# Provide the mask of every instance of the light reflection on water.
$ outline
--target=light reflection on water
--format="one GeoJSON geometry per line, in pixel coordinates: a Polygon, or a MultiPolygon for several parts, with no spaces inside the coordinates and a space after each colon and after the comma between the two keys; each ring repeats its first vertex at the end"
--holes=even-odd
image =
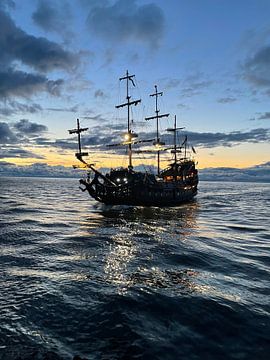
{"type": "Polygon", "coordinates": [[[229,359],[232,353],[237,357],[263,358],[269,332],[269,304],[270,252],[268,219],[269,215],[269,185],[201,183],[197,201],[175,208],[105,207],[90,200],[85,193],[79,193],[73,180],[35,179],[1,179],[0,256],[0,310],[1,314],[0,335],[0,359],[16,359],[32,346],[53,350],[65,360],[77,353],[91,359],[123,359],[127,356],[161,359],[158,354],[169,354],[168,359],[188,358],[229,359]],[[249,343],[257,343],[260,353],[253,354],[249,343]],[[234,332],[234,343],[231,342],[230,332],[234,332]],[[225,340],[226,346],[220,346],[225,340]]]}

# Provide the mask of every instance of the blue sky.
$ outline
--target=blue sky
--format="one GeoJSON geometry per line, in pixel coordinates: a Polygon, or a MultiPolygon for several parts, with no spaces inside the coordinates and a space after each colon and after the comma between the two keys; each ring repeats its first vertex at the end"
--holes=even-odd
{"type": "Polygon", "coordinates": [[[23,165],[45,163],[52,165],[72,165],[75,142],[67,133],[67,129],[74,127],[76,118],[80,118],[83,125],[91,129],[84,142],[95,158],[100,159],[100,166],[106,166],[116,155],[101,156],[103,142],[116,140],[124,126],[124,112],[115,110],[114,106],[123,100],[124,92],[118,80],[127,70],[136,75],[137,87],[132,90],[132,96],[142,98],[142,104],[134,109],[134,122],[139,132],[153,131],[152,125],[143,123],[144,116],[152,115],[155,106],[148,95],[153,92],[155,83],[163,93],[160,109],[171,114],[170,120],[161,124],[161,129],[166,129],[176,114],[180,124],[184,126],[192,144],[197,147],[199,167],[217,167],[221,166],[244,167],[257,165],[269,161],[270,117],[269,99],[270,95],[270,2],[265,0],[153,0],[46,0],[0,0],[1,53],[0,92],[0,161],[23,165]]]}

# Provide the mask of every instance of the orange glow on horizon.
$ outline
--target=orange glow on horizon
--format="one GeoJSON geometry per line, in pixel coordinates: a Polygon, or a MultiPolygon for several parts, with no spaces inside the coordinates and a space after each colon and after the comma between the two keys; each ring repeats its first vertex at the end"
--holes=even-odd
{"type": "MultiPolygon", "coordinates": [[[[198,169],[221,167],[244,168],[260,164],[269,161],[269,144],[244,144],[236,147],[218,147],[210,149],[197,149],[197,154],[194,161],[198,161],[198,169]]],[[[34,158],[4,158],[0,161],[5,161],[20,166],[24,166],[31,165],[35,163],[45,163],[51,166],[57,166],[72,167],[72,165],[79,165],[79,161],[75,157],[73,152],[69,150],[64,150],[60,153],[55,148],[45,148],[37,147],[35,148],[26,148],[30,151],[43,157],[42,159],[34,158]]],[[[90,163],[94,163],[96,168],[103,168],[126,167],[128,164],[128,160],[126,155],[122,155],[106,153],[92,152],[87,160],[90,163]]],[[[156,160],[154,156],[145,155],[144,158],[139,158],[138,155],[134,154],[133,161],[133,166],[145,165],[146,167],[156,165],[156,160]]],[[[172,161],[168,155],[161,162],[161,167],[164,168],[172,161]]]]}

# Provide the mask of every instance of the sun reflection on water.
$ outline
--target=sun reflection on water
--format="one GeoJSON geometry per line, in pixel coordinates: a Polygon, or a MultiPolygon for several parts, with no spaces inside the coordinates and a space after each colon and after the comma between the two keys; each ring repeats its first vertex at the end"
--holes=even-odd
{"type": "Polygon", "coordinates": [[[166,256],[169,248],[176,247],[179,242],[186,242],[193,230],[197,226],[196,217],[198,206],[196,202],[181,207],[168,209],[154,208],[145,208],[141,207],[135,208],[120,207],[114,208],[101,208],[101,213],[107,228],[107,235],[109,235],[109,244],[104,255],[104,280],[116,287],[119,294],[123,294],[131,287],[135,286],[153,288],[167,288],[175,286],[185,287],[192,291],[194,287],[189,278],[194,277],[195,273],[189,269],[183,269],[180,264],[179,270],[163,269],[161,265],[157,265],[161,259],[157,259],[157,256],[166,256]],[[108,225],[110,229],[108,232],[108,225]]]}

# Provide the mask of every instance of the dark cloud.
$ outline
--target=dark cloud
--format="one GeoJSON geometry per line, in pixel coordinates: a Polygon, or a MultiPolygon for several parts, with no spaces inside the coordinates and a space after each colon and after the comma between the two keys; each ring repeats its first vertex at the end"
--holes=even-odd
{"type": "Polygon", "coordinates": [[[120,42],[131,40],[137,40],[148,44],[155,47],[159,42],[162,36],[164,28],[164,15],[160,7],[153,3],[142,5],[137,5],[137,0],[117,0],[114,4],[110,5],[107,1],[100,1],[91,6],[90,12],[87,21],[89,28],[93,34],[95,34],[106,40],[120,42]]]}
{"type": "Polygon", "coordinates": [[[1,0],[0,3],[0,9],[1,9],[5,11],[11,9],[15,9],[16,6],[14,1],[12,0],[1,0]]]}
{"type": "Polygon", "coordinates": [[[246,132],[236,131],[228,133],[205,133],[187,132],[184,133],[187,134],[188,138],[193,144],[197,146],[209,148],[213,147],[222,146],[229,147],[237,145],[241,143],[253,143],[270,142],[270,129],[261,128],[257,128],[246,132]]]}
{"type": "Polygon", "coordinates": [[[14,124],[14,128],[21,133],[29,136],[30,135],[37,135],[44,132],[48,130],[47,126],[46,126],[28,121],[30,120],[25,119],[21,119],[20,121],[14,124]]]}
{"type": "Polygon", "coordinates": [[[53,141],[50,140],[46,138],[40,137],[35,139],[35,143],[38,145],[44,146],[47,147],[52,147],[59,148],[65,150],[76,150],[78,146],[77,142],[77,138],[65,139],[57,139],[53,141]]]}
{"type": "Polygon", "coordinates": [[[270,87],[270,75],[269,71],[270,63],[270,46],[265,46],[259,50],[250,58],[246,61],[243,67],[244,69],[244,78],[250,82],[254,85],[261,87],[270,87]]]}
{"type": "Polygon", "coordinates": [[[100,89],[99,89],[97,90],[96,90],[94,94],[95,98],[103,98],[103,99],[107,97],[104,92],[100,89]]]}
{"type": "Polygon", "coordinates": [[[2,106],[0,106],[0,117],[1,115],[5,117],[16,114],[21,113],[19,114],[30,113],[36,113],[40,111],[42,111],[42,109],[41,105],[35,103],[29,104],[20,103],[16,101],[9,100],[4,102],[2,106]]]}
{"type": "Polygon", "coordinates": [[[193,97],[193,96],[201,94],[203,89],[205,89],[209,87],[212,83],[212,81],[208,80],[204,80],[202,81],[198,81],[190,82],[187,86],[182,88],[181,91],[181,97],[193,97]]]}
{"type": "Polygon", "coordinates": [[[28,98],[33,94],[39,91],[46,91],[53,95],[60,95],[60,88],[64,80],[60,80],[52,81],[54,80],[49,80],[44,76],[40,74],[33,74],[20,71],[10,68],[5,71],[0,71],[0,98],[9,98],[13,96],[18,96],[28,98]]]}
{"type": "Polygon", "coordinates": [[[216,101],[219,103],[225,104],[230,103],[237,101],[237,98],[231,97],[226,97],[224,98],[220,98],[216,101]]]}
{"type": "MultiPolygon", "coordinates": [[[[228,133],[215,133],[205,132],[205,133],[185,131],[181,132],[182,136],[179,136],[179,143],[181,144],[183,140],[185,135],[187,134],[188,140],[191,144],[195,146],[204,148],[225,147],[230,147],[238,145],[244,143],[261,143],[270,141],[270,129],[261,128],[257,128],[246,132],[236,131],[228,133]]],[[[173,144],[173,136],[167,134],[163,136],[165,141],[167,145],[173,144]]],[[[142,134],[142,138],[155,138],[155,132],[142,134]]]]}
{"type": "Polygon", "coordinates": [[[77,62],[76,56],[62,48],[61,46],[42,37],[36,37],[28,34],[16,26],[12,19],[4,12],[0,10],[0,20],[1,26],[0,47],[1,47],[0,60],[1,64],[9,64],[11,61],[18,60],[27,65],[30,66],[39,71],[46,72],[50,70],[61,69],[71,70],[77,62]]]}
{"type": "Polygon", "coordinates": [[[26,150],[19,148],[0,148],[0,158],[29,158],[44,159],[44,157],[36,154],[27,150],[26,150]]]}
{"type": "Polygon", "coordinates": [[[3,167],[7,167],[12,166],[10,167],[17,166],[15,164],[8,162],[4,161],[0,161],[0,169],[3,167]]]}
{"type": "Polygon", "coordinates": [[[17,114],[21,114],[20,115],[29,113],[32,114],[39,112],[43,110],[41,105],[35,103],[31,104],[25,104],[18,102],[17,101],[8,99],[7,101],[2,102],[2,105],[0,105],[0,117],[6,117],[17,114]]]}
{"type": "Polygon", "coordinates": [[[1,122],[0,123],[0,144],[11,144],[16,143],[18,139],[17,138],[15,134],[12,131],[7,123],[1,122]]]}
{"type": "MultiPolygon", "coordinates": [[[[0,22],[1,26],[0,45],[1,50],[0,55],[0,99],[9,99],[15,100],[11,97],[16,96],[27,98],[40,91],[45,91],[53,95],[59,95],[61,87],[63,83],[63,79],[50,80],[42,73],[54,70],[69,70],[74,69],[78,61],[76,56],[62,48],[59,44],[48,40],[42,37],[37,37],[28,34],[17,26],[8,14],[0,8],[0,22]],[[35,72],[31,73],[24,70],[20,70],[19,65],[21,64],[26,65],[32,68],[35,72]]],[[[1,114],[6,115],[11,114],[13,109],[12,108],[2,109],[1,114]]],[[[15,113],[19,110],[15,108],[15,113]]]]}
{"type": "MultiPolygon", "coordinates": [[[[197,132],[183,131],[181,136],[179,136],[179,142],[181,144],[186,134],[190,143],[195,146],[204,148],[225,147],[230,147],[245,143],[261,143],[270,141],[270,129],[260,128],[259,128],[248,131],[235,131],[228,133],[224,133],[220,132],[216,133],[207,132],[203,133],[197,132]]],[[[118,125],[108,127],[106,126],[96,126],[91,128],[91,130],[82,137],[83,146],[92,146],[96,149],[108,149],[105,145],[122,142],[123,138],[123,134],[126,130],[126,124],[116,124],[118,125]]],[[[50,145],[65,148],[72,148],[69,139],[63,139],[62,141],[58,141],[50,145]]],[[[156,137],[156,133],[154,131],[149,133],[140,133],[140,139],[151,139],[156,137]]],[[[173,142],[173,136],[164,133],[163,137],[167,145],[171,145],[173,142]]],[[[76,139],[72,138],[73,146],[76,144],[76,139]]]]}
{"type": "Polygon", "coordinates": [[[180,79],[169,79],[165,82],[164,87],[166,89],[171,89],[176,88],[180,85],[181,81],[180,79]]]}
{"type": "Polygon", "coordinates": [[[257,118],[260,120],[266,120],[270,119],[270,112],[266,112],[262,114],[259,114],[261,115],[257,118]]]}
{"type": "Polygon", "coordinates": [[[177,108],[184,110],[190,109],[189,108],[189,106],[185,104],[181,103],[179,103],[178,105],[177,103],[177,108]]]}
{"type": "Polygon", "coordinates": [[[83,119],[92,120],[94,121],[106,123],[106,119],[102,116],[104,115],[98,114],[97,115],[89,116],[84,116],[82,117],[83,119]]]}
{"type": "Polygon", "coordinates": [[[71,167],[67,168],[63,166],[51,166],[44,163],[36,163],[31,165],[23,166],[18,166],[8,162],[0,161],[0,175],[5,176],[23,176],[54,177],[62,177],[66,178],[69,177],[78,178],[84,175],[83,171],[75,170],[71,167]]]}
{"type": "MultiPolygon", "coordinates": [[[[86,151],[88,147],[89,148],[93,148],[95,150],[104,150],[108,151],[107,145],[120,142],[123,140],[123,134],[126,129],[126,124],[116,124],[109,127],[107,126],[97,126],[91,127],[88,132],[83,135],[81,140],[82,146],[86,151]]],[[[78,147],[77,141],[77,137],[71,137],[64,139],[57,139],[53,141],[43,137],[39,137],[35,139],[35,144],[42,146],[59,148],[59,149],[76,151],[78,147]]]]}
{"type": "Polygon", "coordinates": [[[239,181],[244,182],[242,181],[251,182],[270,182],[270,161],[262,164],[247,168],[240,169],[236,168],[209,168],[200,170],[200,179],[207,181],[239,181]]]}
{"type": "Polygon", "coordinates": [[[49,1],[39,1],[38,4],[36,11],[33,13],[32,18],[37,25],[39,26],[44,30],[52,30],[57,31],[59,30],[59,26],[58,15],[56,10],[49,1]]]}
{"type": "Polygon", "coordinates": [[[179,79],[175,78],[165,78],[159,79],[159,81],[158,82],[162,84],[162,88],[169,90],[172,89],[176,88],[180,88],[180,91],[181,97],[193,97],[193,96],[201,94],[206,89],[213,84],[213,81],[208,78],[210,77],[203,73],[199,72],[196,72],[189,75],[184,78],[179,79]]]}
{"type": "MultiPolygon", "coordinates": [[[[270,182],[270,161],[262,164],[247,168],[238,169],[236,168],[214,168],[202,169],[199,171],[200,179],[210,181],[232,181],[270,182]]],[[[62,166],[50,166],[44,163],[37,163],[25,166],[18,166],[8,162],[0,161],[0,175],[5,176],[34,176],[57,177],[65,177],[63,178],[71,177],[78,178],[83,175],[83,172],[62,166]]]]}
{"type": "Polygon", "coordinates": [[[32,18],[35,24],[39,26],[46,31],[53,31],[59,33],[66,32],[67,27],[72,15],[69,6],[68,2],[62,0],[61,2],[53,2],[49,0],[40,0],[37,7],[36,11],[32,14],[32,18]]]}
{"type": "Polygon", "coordinates": [[[19,122],[14,124],[14,129],[10,128],[9,124],[2,122],[0,124],[0,158],[32,158],[43,159],[44,157],[22,148],[22,144],[29,143],[29,139],[34,135],[44,131],[48,129],[42,125],[32,123],[27,120],[22,120],[19,122]]]}
{"type": "Polygon", "coordinates": [[[78,112],[78,105],[73,105],[75,106],[64,108],[47,108],[45,109],[49,111],[60,112],[69,112],[74,113],[78,112]]]}

